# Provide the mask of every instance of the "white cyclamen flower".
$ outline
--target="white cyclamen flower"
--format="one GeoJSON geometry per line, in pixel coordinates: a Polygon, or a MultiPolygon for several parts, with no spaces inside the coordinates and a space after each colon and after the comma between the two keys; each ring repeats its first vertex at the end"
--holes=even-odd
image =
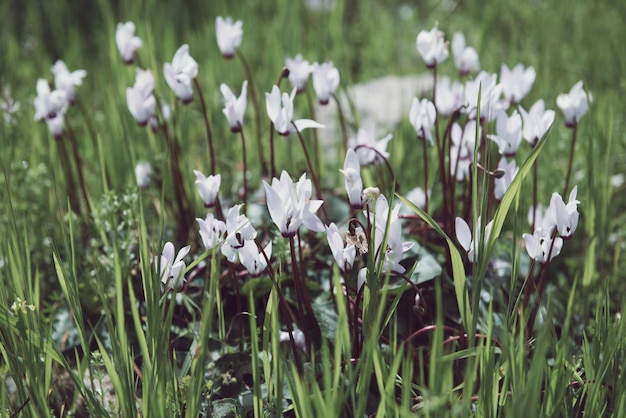
{"type": "Polygon", "coordinates": [[[34,100],[35,112],[34,120],[45,121],[50,131],[55,138],[60,138],[63,132],[64,116],[68,106],[67,96],[67,92],[59,89],[51,91],[48,81],[44,79],[39,79],[36,86],[37,95],[34,100]]]}
{"type": "Polygon", "coordinates": [[[449,54],[448,49],[448,44],[444,39],[444,33],[438,30],[437,25],[436,25],[429,31],[421,31],[416,38],[416,46],[418,51],[422,57],[428,69],[429,68],[434,68],[437,64],[442,62],[447,59],[449,54]]]}
{"type": "Polygon", "coordinates": [[[239,252],[243,247],[246,240],[254,240],[257,234],[249,219],[245,215],[240,214],[240,210],[243,205],[239,204],[229,209],[226,216],[226,239],[221,248],[221,252],[230,262],[235,263],[239,258],[239,252]]]}
{"type": "Polygon", "coordinates": [[[205,219],[195,218],[199,226],[199,232],[205,249],[210,250],[223,243],[226,233],[226,224],[222,221],[215,218],[213,214],[208,213],[205,219]]]}
{"type": "Polygon", "coordinates": [[[554,110],[545,110],[544,102],[543,99],[539,99],[530,109],[527,113],[523,107],[519,107],[523,123],[522,135],[525,140],[530,143],[532,147],[536,146],[540,139],[543,138],[552,125],[555,117],[555,113],[554,110]]]}
{"type": "Polygon", "coordinates": [[[135,167],[135,172],[136,182],[139,188],[145,189],[150,185],[151,177],[153,172],[151,164],[148,162],[139,162],[135,167]]]}
{"type": "Polygon", "coordinates": [[[142,42],[140,38],[134,35],[135,30],[135,26],[133,22],[130,21],[125,23],[118,23],[116,30],[116,35],[115,37],[117,46],[124,63],[129,64],[133,62],[135,51],[142,46],[142,42]]]}
{"type": "Polygon", "coordinates": [[[247,104],[247,87],[248,83],[245,79],[242,85],[240,97],[236,97],[226,84],[221,84],[220,87],[224,100],[224,107],[223,112],[227,119],[231,128],[231,132],[236,133],[240,132],[242,128],[244,116],[247,104]]]}
{"type": "Polygon", "coordinates": [[[163,69],[166,82],[174,92],[177,97],[185,104],[191,102],[193,98],[193,80],[197,77],[198,71],[198,63],[193,59],[189,53],[189,45],[183,44],[176,52],[171,63],[165,63],[163,69]]]}
{"type": "Polygon", "coordinates": [[[528,94],[536,78],[536,72],[532,66],[525,68],[521,63],[510,69],[505,64],[501,64],[500,83],[502,86],[502,92],[505,100],[510,104],[517,104],[528,94]]]}
{"type": "Polygon", "coordinates": [[[288,70],[289,74],[288,78],[294,88],[295,87],[297,89],[297,93],[301,93],[303,91],[307,81],[312,71],[312,67],[308,61],[304,59],[301,54],[297,54],[294,58],[287,57],[285,61],[285,66],[288,70]]]}
{"type": "Polygon", "coordinates": [[[360,128],[355,135],[351,136],[348,140],[348,147],[354,149],[358,157],[361,166],[366,166],[381,162],[385,159],[389,158],[389,154],[386,150],[389,142],[392,138],[392,134],[389,134],[378,140],[376,138],[375,128],[372,124],[369,129],[365,128],[360,128]]]}
{"type": "Polygon", "coordinates": [[[312,188],[311,180],[307,179],[305,172],[295,184],[286,171],[282,171],[280,179],[273,178],[271,186],[267,182],[263,181],[269,213],[273,221],[279,229],[283,237],[293,237],[297,232],[300,226],[303,225],[309,229],[316,232],[320,232],[324,231],[324,226],[319,218],[315,214],[323,204],[323,200],[311,200],[312,188]]]}
{"type": "Polygon", "coordinates": [[[222,18],[219,15],[216,19],[216,34],[218,46],[223,56],[228,59],[232,58],[242,42],[243,32],[242,28],[243,24],[241,20],[234,22],[231,17],[222,18]]]}
{"type": "Polygon", "coordinates": [[[560,254],[563,244],[563,239],[557,236],[553,240],[551,231],[546,231],[541,227],[537,227],[532,235],[527,233],[523,233],[523,237],[526,249],[530,257],[531,258],[541,263],[545,263],[560,254]]]}
{"type": "Polygon", "coordinates": [[[344,240],[335,223],[332,223],[326,227],[327,238],[333,257],[341,272],[346,273],[350,271],[353,265],[356,254],[356,247],[352,244],[344,244],[344,240]]]}
{"type": "Polygon", "coordinates": [[[409,119],[416,132],[417,136],[420,138],[428,140],[433,145],[432,132],[431,132],[436,120],[436,109],[434,105],[430,100],[426,99],[419,100],[414,97],[409,114],[409,119]]]}
{"type": "Polygon", "coordinates": [[[579,214],[577,207],[580,202],[576,199],[577,195],[577,185],[572,190],[569,196],[568,202],[566,205],[559,193],[553,193],[548,210],[556,228],[562,239],[570,239],[577,228],[579,218],[579,214]]]}
{"type": "Polygon", "coordinates": [[[497,200],[501,200],[504,194],[515,178],[519,170],[519,168],[516,164],[515,160],[513,159],[509,162],[507,162],[506,158],[502,157],[498,165],[498,170],[502,171],[503,175],[494,179],[494,195],[497,200]]]}
{"type": "Polygon", "coordinates": [[[265,93],[266,97],[266,108],[268,116],[273,123],[279,135],[285,136],[296,129],[299,131],[309,128],[323,128],[323,125],[313,120],[307,119],[292,120],[294,115],[293,101],[296,94],[296,88],[293,89],[291,95],[281,92],[278,86],[274,85],[272,89],[271,93],[265,93]]]}
{"type": "Polygon", "coordinates": [[[64,62],[60,60],[57,60],[51,69],[54,75],[55,87],[57,89],[66,91],[69,104],[72,104],[75,100],[76,91],[75,87],[82,84],[82,80],[88,73],[82,69],[70,72],[64,62]]]}
{"type": "Polygon", "coordinates": [[[203,201],[206,208],[210,208],[215,206],[221,183],[221,175],[219,174],[206,176],[198,170],[194,170],[194,174],[196,175],[196,179],[195,184],[197,185],[199,193],[203,201]]]}
{"type": "Polygon", "coordinates": [[[272,252],[272,242],[269,242],[261,252],[258,248],[254,240],[245,240],[243,247],[239,251],[239,258],[241,263],[248,271],[252,277],[258,277],[264,272],[268,265],[268,260],[270,260],[272,252]]]}
{"type": "Polygon", "coordinates": [[[481,219],[479,216],[473,237],[469,226],[465,220],[459,217],[457,217],[455,221],[455,231],[458,242],[467,253],[469,261],[473,263],[478,260],[478,253],[485,248],[490,237],[493,221],[491,221],[484,227],[484,236],[481,237],[481,219]]]}
{"type": "Polygon", "coordinates": [[[478,54],[474,48],[466,46],[465,36],[459,32],[454,34],[451,47],[454,57],[455,64],[460,74],[465,75],[471,72],[477,72],[480,68],[480,64],[478,54]]]}
{"type": "Polygon", "coordinates": [[[508,103],[501,100],[502,89],[502,85],[497,83],[497,74],[489,74],[482,70],[474,79],[465,81],[465,102],[467,106],[463,108],[463,112],[468,114],[470,118],[475,119],[478,108],[478,102],[479,94],[481,99],[480,106],[480,119],[490,121],[494,119],[500,110],[504,110],[508,107],[508,103]]]}
{"type": "Polygon", "coordinates": [[[572,128],[576,126],[581,117],[587,112],[589,103],[592,99],[591,94],[587,95],[583,88],[583,82],[579,80],[572,88],[569,93],[559,95],[556,101],[557,105],[564,115],[566,127],[572,128]]]}
{"type": "Polygon", "coordinates": [[[364,204],[363,199],[363,185],[360,173],[360,164],[355,151],[350,148],[347,152],[343,169],[339,171],[344,175],[344,182],[346,191],[348,195],[350,204],[353,209],[362,209],[364,204]]]}
{"type": "Polygon", "coordinates": [[[452,115],[456,111],[460,110],[464,103],[465,98],[464,95],[464,85],[457,81],[451,82],[449,77],[446,76],[438,78],[436,90],[436,96],[437,110],[441,116],[448,117],[452,115]]]}
{"type": "Polygon", "coordinates": [[[136,80],[134,86],[126,89],[127,104],[130,112],[140,126],[146,126],[150,120],[155,114],[156,101],[153,94],[154,86],[154,75],[148,70],[144,70],[137,68],[136,80]]]}
{"type": "Polygon", "coordinates": [[[498,150],[501,155],[508,157],[513,157],[522,141],[522,120],[519,114],[515,110],[510,117],[503,110],[498,115],[496,121],[496,135],[488,135],[488,138],[494,141],[498,146],[498,150]]]}
{"type": "Polygon", "coordinates": [[[330,97],[335,92],[339,85],[340,81],[340,75],[338,69],[334,66],[332,62],[328,62],[320,64],[315,62],[312,67],[312,72],[313,86],[320,104],[325,105],[329,103],[330,97]]]}
{"type": "Polygon", "coordinates": [[[402,242],[402,227],[399,216],[400,204],[391,209],[387,200],[383,194],[378,199],[376,203],[374,213],[364,214],[369,216],[370,222],[375,225],[373,238],[376,257],[384,256],[383,266],[381,273],[394,273],[403,274],[406,270],[400,263],[404,252],[408,251],[413,246],[413,242],[402,242]],[[381,247],[386,236],[386,249],[381,247]]]}
{"type": "Polygon", "coordinates": [[[155,258],[153,262],[156,267],[160,269],[160,278],[163,284],[172,289],[184,280],[183,273],[186,268],[186,263],[182,260],[190,252],[190,246],[186,246],[180,249],[175,258],[175,250],[174,246],[171,242],[167,242],[164,246],[161,257],[155,258]]]}
{"type": "MultiPolygon", "coordinates": [[[[476,139],[481,137],[481,127],[478,128],[478,137],[476,134],[476,120],[470,120],[463,129],[459,124],[455,122],[452,127],[450,136],[452,141],[450,149],[450,166],[451,174],[454,175],[457,181],[462,181],[469,176],[471,166],[474,160],[474,154],[476,139]]],[[[479,159],[480,155],[476,157],[479,159]]]]}

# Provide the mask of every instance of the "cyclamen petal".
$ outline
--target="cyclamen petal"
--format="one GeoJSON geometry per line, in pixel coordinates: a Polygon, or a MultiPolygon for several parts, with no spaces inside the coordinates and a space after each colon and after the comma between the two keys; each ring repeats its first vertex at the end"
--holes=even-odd
{"type": "Polygon", "coordinates": [[[228,59],[232,58],[242,42],[243,32],[242,28],[243,24],[241,20],[234,22],[231,17],[222,18],[220,15],[216,19],[216,35],[218,46],[223,56],[228,59]]]}

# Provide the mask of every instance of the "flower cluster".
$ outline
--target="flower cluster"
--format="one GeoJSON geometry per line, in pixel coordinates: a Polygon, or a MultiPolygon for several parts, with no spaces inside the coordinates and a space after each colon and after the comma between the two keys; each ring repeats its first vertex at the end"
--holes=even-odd
{"type": "Polygon", "coordinates": [[[36,87],[37,95],[34,100],[35,114],[34,118],[38,121],[45,121],[50,131],[55,138],[59,138],[63,135],[64,123],[64,116],[69,107],[76,101],[76,87],[82,84],[82,80],[88,73],[84,70],[77,70],[70,72],[63,61],[59,60],[50,68],[54,75],[54,82],[55,90],[51,89],[49,82],[44,79],[39,79],[36,87]]]}

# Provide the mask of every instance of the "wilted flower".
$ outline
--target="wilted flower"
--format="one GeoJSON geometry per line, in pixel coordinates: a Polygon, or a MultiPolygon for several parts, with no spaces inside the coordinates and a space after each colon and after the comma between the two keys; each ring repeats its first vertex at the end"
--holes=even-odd
{"type": "Polygon", "coordinates": [[[362,194],[363,204],[364,206],[369,204],[370,203],[375,201],[379,198],[380,194],[380,191],[378,187],[368,187],[363,190],[362,194]]]}
{"type": "Polygon", "coordinates": [[[241,43],[243,34],[242,24],[243,25],[241,20],[233,22],[231,17],[222,18],[219,15],[216,19],[216,34],[218,46],[223,56],[228,59],[232,58],[239,47],[241,43]]]}
{"type": "Polygon", "coordinates": [[[520,116],[515,110],[510,117],[502,110],[498,115],[496,121],[496,135],[488,135],[488,138],[494,141],[498,146],[498,150],[500,154],[509,157],[514,156],[522,140],[522,121],[520,116]]]}
{"type": "Polygon", "coordinates": [[[307,119],[292,120],[294,113],[293,102],[296,92],[295,87],[292,91],[291,95],[284,93],[281,94],[279,87],[274,84],[271,93],[265,93],[266,97],[266,108],[268,116],[273,123],[277,132],[281,135],[285,136],[294,130],[294,126],[299,131],[309,128],[323,128],[323,125],[313,120],[307,119]]]}
{"type": "Polygon", "coordinates": [[[280,179],[274,178],[273,177],[271,187],[267,182],[263,181],[269,213],[273,221],[279,229],[283,237],[291,237],[295,235],[302,224],[309,229],[316,232],[320,232],[324,231],[324,226],[319,218],[315,214],[324,202],[321,200],[311,200],[312,188],[311,180],[307,179],[305,172],[295,184],[286,171],[282,171],[280,179]]]}
{"type": "Polygon", "coordinates": [[[332,62],[328,62],[320,64],[316,62],[312,65],[312,72],[313,86],[320,104],[325,105],[329,103],[330,97],[335,92],[339,85],[340,81],[340,75],[338,69],[334,66],[332,62]]]}
{"type": "Polygon", "coordinates": [[[473,263],[478,260],[478,253],[485,248],[490,237],[493,221],[490,221],[484,228],[484,236],[481,237],[481,231],[482,225],[480,216],[478,218],[477,226],[475,229],[473,237],[469,226],[465,220],[459,217],[457,217],[455,221],[455,231],[458,242],[467,253],[469,261],[473,263]]]}
{"type": "Polygon", "coordinates": [[[37,96],[34,100],[35,112],[35,120],[45,121],[50,131],[56,139],[61,138],[63,131],[64,119],[64,115],[68,105],[67,98],[67,91],[57,89],[52,92],[46,79],[39,79],[36,86],[37,96]]]}
{"type": "Polygon", "coordinates": [[[154,75],[148,70],[144,70],[137,68],[136,80],[134,86],[126,89],[126,95],[128,107],[130,112],[140,126],[146,126],[151,118],[155,115],[156,100],[153,94],[154,84],[154,75]]]}
{"type": "Polygon", "coordinates": [[[327,239],[334,259],[342,273],[350,272],[356,255],[356,247],[353,245],[348,243],[344,244],[344,241],[335,223],[332,223],[326,227],[327,239]]]}
{"type": "Polygon", "coordinates": [[[195,218],[199,226],[199,232],[205,249],[210,250],[224,241],[226,230],[226,224],[222,221],[215,218],[213,214],[208,213],[205,219],[195,218]]]}
{"type": "Polygon", "coordinates": [[[246,240],[242,248],[239,249],[239,256],[241,264],[246,268],[252,277],[258,277],[264,272],[268,265],[267,260],[271,259],[272,249],[272,242],[268,243],[261,253],[258,248],[254,240],[246,240]]]}
{"type": "Polygon", "coordinates": [[[197,185],[199,193],[203,201],[206,208],[210,208],[215,206],[217,197],[221,183],[221,175],[219,174],[206,176],[198,170],[194,170],[194,174],[196,175],[196,179],[195,184],[197,185]]]}
{"type": "Polygon", "coordinates": [[[436,109],[433,103],[427,99],[423,99],[420,101],[416,98],[414,98],[409,112],[409,119],[416,132],[418,138],[427,139],[432,145],[433,141],[431,132],[436,120],[436,109]]]}
{"type": "Polygon", "coordinates": [[[344,182],[346,191],[348,195],[351,207],[355,209],[361,209],[364,203],[362,194],[363,188],[360,172],[360,166],[358,158],[354,150],[352,149],[348,149],[344,163],[344,167],[340,171],[344,176],[344,182]]]}
{"type": "Polygon", "coordinates": [[[434,68],[437,64],[442,62],[447,59],[449,54],[448,49],[448,44],[444,39],[444,33],[438,30],[437,25],[436,25],[429,31],[421,31],[416,38],[416,46],[418,51],[422,57],[428,69],[429,68],[434,68]]]}
{"type": "Polygon", "coordinates": [[[500,83],[502,86],[502,92],[505,99],[510,104],[517,104],[528,94],[536,78],[536,72],[532,66],[525,68],[521,63],[510,69],[504,64],[501,65],[500,83]]]}
{"type": "Polygon", "coordinates": [[[82,84],[82,80],[88,73],[84,70],[77,70],[70,72],[64,62],[60,60],[57,60],[51,69],[54,75],[55,88],[57,89],[66,91],[69,104],[74,103],[76,91],[75,87],[82,84]]]}
{"type": "Polygon", "coordinates": [[[232,132],[237,133],[241,131],[243,125],[243,121],[247,103],[247,89],[248,81],[244,80],[242,87],[240,96],[237,98],[226,84],[221,84],[220,88],[225,102],[223,112],[227,118],[232,132]]]}
{"type": "Polygon", "coordinates": [[[163,69],[166,82],[174,92],[177,97],[185,104],[191,102],[193,98],[193,79],[195,79],[198,73],[198,63],[189,55],[189,48],[188,44],[183,44],[176,52],[171,63],[165,63],[163,69]]]}
{"type": "Polygon", "coordinates": [[[312,67],[308,61],[304,59],[301,54],[297,54],[294,58],[286,57],[285,63],[285,67],[289,70],[289,74],[288,78],[294,88],[295,87],[297,89],[297,93],[301,93],[303,91],[307,81],[312,71],[312,67]]]}
{"type": "Polygon", "coordinates": [[[437,110],[441,116],[448,117],[463,106],[465,98],[464,95],[464,85],[457,81],[451,82],[449,77],[446,76],[438,78],[435,96],[436,98],[437,110]]]}
{"type": "Polygon", "coordinates": [[[592,99],[591,94],[587,95],[583,88],[583,82],[579,80],[572,88],[568,94],[561,94],[558,96],[556,101],[557,105],[564,115],[566,127],[572,128],[576,126],[581,117],[588,111],[588,104],[592,99]]]}
{"type": "Polygon", "coordinates": [[[117,46],[121,56],[125,64],[132,64],[136,50],[142,46],[142,42],[140,38],[134,35],[135,30],[135,26],[133,22],[130,21],[125,23],[118,23],[116,30],[116,35],[115,37],[117,46]]]}
{"type": "Polygon", "coordinates": [[[480,70],[480,64],[478,55],[476,51],[473,47],[467,47],[464,35],[459,32],[454,34],[451,47],[454,57],[455,64],[460,74],[465,75],[470,72],[474,72],[480,70]]]}
{"type": "Polygon", "coordinates": [[[555,112],[549,109],[545,110],[543,99],[539,99],[530,109],[528,113],[523,107],[519,107],[523,122],[522,137],[534,147],[538,142],[545,135],[552,125],[555,117],[555,112]]]}
{"type": "Polygon", "coordinates": [[[515,160],[513,159],[509,162],[507,162],[506,158],[502,157],[498,165],[498,170],[502,170],[503,175],[494,179],[494,195],[497,200],[501,200],[504,194],[515,178],[519,170],[519,168],[516,164],[515,160]]]}
{"type": "Polygon", "coordinates": [[[181,279],[184,280],[183,272],[186,268],[186,263],[182,260],[190,252],[190,246],[186,246],[180,249],[175,258],[175,250],[174,246],[171,242],[167,242],[164,246],[161,256],[152,260],[156,268],[160,269],[160,276],[162,283],[171,289],[181,281],[181,279]]]}
{"type": "Polygon", "coordinates": [[[369,129],[363,128],[359,128],[356,134],[350,137],[348,141],[348,146],[356,151],[361,166],[365,166],[381,162],[389,157],[389,154],[386,150],[388,142],[392,139],[392,133],[376,141],[376,137],[375,128],[372,124],[369,129]]]}
{"type": "Polygon", "coordinates": [[[143,189],[148,187],[150,183],[152,174],[153,172],[151,164],[148,162],[139,162],[135,167],[135,172],[136,182],[138,186],[143,189]]]}

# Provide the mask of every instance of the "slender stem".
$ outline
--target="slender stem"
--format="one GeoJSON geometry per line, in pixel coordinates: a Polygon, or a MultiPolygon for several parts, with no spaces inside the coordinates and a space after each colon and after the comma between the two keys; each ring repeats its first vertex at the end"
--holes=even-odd
{"type": "Polygon", "coordinates": [[[398,184],[395,183],[396,178],[395,173],[388,159],[378,150],[374,147],[370,146],[366,144],[361,144],[357,146],[353,149],[356,151],[361,148],[365,148],[372,151],[384,162],[389,173],[393,179],[394,181],[394,190],[392,191],[392,195],[398,187],[398,184]]]}
{"type": "Polygon", "coordinates": [[[239,348],[240,352],[243,352],[243,318],[241,314],[243,311],[243,307],[242,305],[240,291],[238,278],[233,264],[229,262],[229,271],[234,284],[236,297],[237,312],[239,333],[239,348]]]}
{"type": "Polygon", "coordinates": [[[536,223],[537,201],[537,191],[538,171],[536,161],[534,161],[533,164],[533,193],[532,191],[533,197],[532,215],[531,226],[531,231],[534,233],[536,223]]]}
{"type": "Polygon", "coordinates": [[[80,156],[78,152],[78,147],[74,133],[73,129],[71,127],[70,123],[66,119],[65,123],[67,128],[68,134],[68,139],[69,139],[75,164],[81,191],[85,202],[86,211],[88,216],[91,214],[91,210],[90,201],[87,193],[86,184],[83,173],[82,166],[82,162],[80,156]]]}
{"type": "Polygon", "coordinates": [[[262,174],[266,172],[266,165],[263,152],[261,128],[259,103],[256,94],[256,90],[251,70],[242,52],[238,48],[236,53],[244,68],[249,85],[249,92],[252,105],[255,111],[255,125],[257,140],[257,151],[259,158],[262,174]]]}
{"type": "Polygon", "coordinates": [[[577,124],[575,124],[573,128],[571,145],[568,166],[567,173],[564,187],[562,196],[566,196],[569,189],[569,184],[573,163],[574,154],[576,141],[577,137],[577,124]]]}
{"type": "Polygon", "coordinates": [[[109,172],[104,160],[101,145],[91,119],[89,116],[85,107],[80,99],[77,93],[76,102],[81,113],[82,117],[89,132],[94,150],[97,150],[99,157],[102,173],[103,171],[103,179],[105,190],[109,190],[111,186],[111,180],[109,172]]]}
{"type": "Polygon", "coordinates": [[[274,150],[274,135],[275,127],[273,121],[270,125],[269,133],[270,151],[270,157],[271,175],[273,178],[276,177],[275,153],[274,150]]]}
{"type": "Polygon", "coordinates": [[[333,93],[332,96],[337,106],[338,114],[342,135],[343,154],[345,155],[347,153],[348,143],[348,138],[345,117],[339,100],[335,93],[333,93]]]}
{"type": "MultiPolygon", "coordinates": [[[[320,149],[320,145],[319,140],[318,133],[315,128],[312,132],[313,137],[314,149],[314,153],[317,169],[321,175],[322,170],[321,166],[320,149]]],[[[311,89],[307,87],[306,92],[307,103],[310,113],[311,119],[316,120],[316,116],[312,98],[311,89]]]]}
{"type": "Polygon", "coordinates": [[[65,178],[66,182],[67,194],[71,210],[76,213],[80,213],[80,205],[79,200],[76,194],[76,188],[71,170],[71,166],[66,146],[63,139],[56,139],[55,137],[55,141],[58,146],[61,159],[61,163],[65,178]]]}
{"type": "Polygon", "coordinates": [[[215,153],[214,149],[213,138],[208,113],[204,96],[202,92],[202,88],[196,78],[194,78],[194,84],[198,91],[198,95],[200,99],[204,120],[210,157],[211,171],[211,175],[215,175],[217,170],[216,171],[215,153]]]}
{"type": "Polygon", "coordinates": [[[302,286],[303,284],[300,274],[300,269],[298,265],[296,254],[295,241],[294,236],[290,236],[289,240],[291,260],[291,269],[293,276],[294,286],[299,304],[304,310],[300,312],[301,316],[301,326],[304,334],[307,347],[310,348],[312,342],[309,333],[310,330],[309,325],[309,315],[313,312],[309,308],[310,302],[302,286]]]}
{"type": "Polygon", "coordinates": [[[541,299],[545,286],[546,278],[548,267],[551,261],[551,255],[554,247],[554,243],[556,238],[559,232],[555,229],[551,236],[551,241],[549,250],[546,258],[546,262],[542,264],[540,272],[538,277],[537,284],[535,287],[536,291],[536,299],[527,325],[528,331],[532,330],[538,311],[540,307],[541,299]]]}
{"type": "Polygon", "coordinates": [[[166,121],[162,125],[162,129],[165,136],[169,152],[169,158],[173,183],[173,185],[178,211],[178,219],[180,223],[181,229],[178,237],[181,242],[186,242],[191,225],[190,224],[190,220],[194,218],[189,212],[187,204],[188,202],[184,181],[180,167],[179,152],[178,144],[176,143],[175,139],[170,136],[166,121]]]}
{"type": "MultiPolygon", "coordinates": [[[[308,152],[303,138],[300,132],[292,120],[292,125],[300,141],[307,163],[309,171],[310,169],[312,179],[316,189],[316,195],[317,199],[322,200],[321,187],[318,179],[313,168],[310,157],[308,152]]],[[[323,204],[321,208],[327,225],[330,221],[324,205],[323,204]]]]}
{"type": "Polygon", "coordinates": [[[247,177],[247,162],[246,143],[243,129],[244,128],[240,127],[240,132],[242,144],[243,164],[243,202],[244,214],[247,215],[247,196],[248,192],[247,177]]]}
{"type": "Polygon", "coordinates": [[[428,184],[429,186],[428,177],[428,152],[427,141],[425,137],[425,132],[422,126],[421,132],[422,130],[422,139],[418,135],[418,140],[422,140],[423,158],[423,165],[424,187],[425,199],[424,210],[427,214],[429,209],[428,184]]]}

